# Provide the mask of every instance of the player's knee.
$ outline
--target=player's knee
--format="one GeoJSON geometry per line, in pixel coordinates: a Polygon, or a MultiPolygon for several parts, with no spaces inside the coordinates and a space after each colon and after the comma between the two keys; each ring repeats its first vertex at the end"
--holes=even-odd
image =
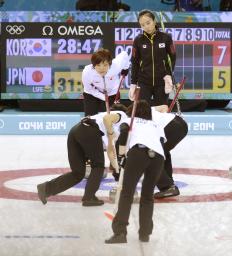
{"type": "Polygon", "coordinates": [[[105,163],[104,158],[103,160],[91,161],[91,167],[92,169],[97,168],[103,168],[104,170],[105,166],[105,163]]]}
{"type": "Polygon", "coordinates": [[[83,179],[85,176],[85,168],[81,168],[75,171],[72,171],[72,176],[73,174],[74,179],[78,181],[83,179]]]}

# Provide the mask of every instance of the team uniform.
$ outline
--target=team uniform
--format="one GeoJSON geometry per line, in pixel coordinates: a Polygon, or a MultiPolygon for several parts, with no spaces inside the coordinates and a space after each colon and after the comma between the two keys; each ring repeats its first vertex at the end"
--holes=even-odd
{"type": "MultiPolygon", "coordinates": [[[[106,148],[108,145],[108,141],[107,132],[104,124],[102,120],[103,120],[103,118],[106,113],[104,112],[91,116],[91,119],[94,119],[98,125],[99,129],[101,130],[103,134],[102,138],[104,147],[106,148]]],[[[113,130],[115,141],[119,137],[120,131],[120,125],[128,118],[125,112],[121,111],[112,111],[109,113],[116,113],[120,115],[120,120],[112,126],[113,130]]]]}
{"type": "Polygon", "coordinates": [[[152,120],[156,123],[162,128],[164,129],[164,132],[167,140],[164,144],[164,150],[166,159],[164,163],[164,170],[161,174],[160,178],[157,184],[157,188],[158,187],[160,191],[164,191],[168,189],[174,185],[172,164],[170,151],[186,136],[188,131],[188,127],[187,124],[183,118],[177,115],[170,113],[161,113],[155,110],[155,107],[152,107],[152,120]]]}
{"type": "MultiPolygon", "coordinates": [[[[68,135],[67,145],[68,149],[68,157],[71,171],[49,181],[39,185],[38,186],[42,185],[40,191],[44,188],[44,192],[38,194],[44,193],[45,200],[40,199],[45,205],[46,201],[46,197],[60,193],[72,187],[78,183],[84,178],[86,169],[86,160],[89,159],[91,163],[91,173],[88,178],[85,189],[84,195],[82,199],[84,206],[100,205],[104,203],[102,200],[98,200],[95,194],[99,188],[101,180],[103,176],[105,160],[104,157],[103,140],[106,144],[106,135],[107,133],[103,123],[103,116],[107,113],[101,113],[91,117],[86,117],[79,123],[73,127],[71,129],[68,135]]],[[[115,125],[114,129],[117,129],[122,122],[126,119],[125,113],[121,111],[113,111],[120,115],[120,120],[115,125]]]]}
{"type": "Polygon", "coordinates": [[[140,94],[140,99],[143,99],[147,101],[152,105],[158,106],[159,105],[167,105],[168,101],[168,94],[165,93],[165,83],[163,78],[167,75],[172,75],[171,72],[168,61],[168,56],[169,54],[172,64],[172,71],[174,68],[176,58],[176,54],[172,39],[170,35],[157,30],[152,36],[144,32],[140,34],[134,39],[133,46],[132,56],[131,60],[132,66],[131,84],[137,84],[141,87],[140,94]]]}
{"type": "MultiPolygon", "coordinates": [[[[122,189],[119,201],[118,210],[113,221],[112,226],[113,231],[116,236],[121,234],[126,235],[129,216],[134,193],[138,182],[142,175],[144,174],[144,178],[142,184],[139,212],[139,234],[140,238],[148,236],[152,233],[153,225],[152,217],[153,213],[153,196],[154,188],[160,176],[163,167],[164,157],[164,153],[162,145],[160,141],[165,139],[164,130],[159,127],[155,122],[139,118],[134,118],[133,128],[129,135],[130,137],[128,145],[129,149],[126,162],[122,189]]],[[[107,243],[113,243],[115,238],[111,239],[104,241],[107,243]]],[[[122,132],[119,137],[119,144],[121,145],[120,138],[121,140],[122,132]]]]}
{"type": "Polygon", "coordinates": [[[106,111],[105,104],[105,89],[109,97],[109,105],[113,105],[120,81],[119,80],[119,75],[122,69],[128,69],[130,64],[130,60],[128,54],[124,51],[123,51],[115,57],[112,61],[112,63],[106,75],[103,77],[95,70],[92,64],[86,65],[82,73],[82,79],[84,94],[83,92],[84,98],[84,109],[85,115],[93,115],[99,113],[97,112],[102,112],[106,111]]]}

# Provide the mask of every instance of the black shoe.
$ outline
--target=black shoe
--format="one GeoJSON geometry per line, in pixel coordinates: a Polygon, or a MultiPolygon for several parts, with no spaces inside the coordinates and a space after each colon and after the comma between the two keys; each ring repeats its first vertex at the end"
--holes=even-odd
{"type": "Polygon", "coordinates": [[[82,202],[82,206],[100,206],[104,204],[104,201],[103,200],[99,200],[95,195],[92,199],[87,200],[83,200],[82,202]]]}
{"type": "Polygon", "coordinates": [[[149,235],[139,235],[139,240],[142,242],[149,242],[149,235]]]}
{"type": "Polygon", "coordinates": [[[108,239],[105,240],[105,243],[108,244],[112,244],[123,243],[127,243],[127,241],[126,234],[122,233],[120,234],[115,234],[108,239]]]}
{"type": "Polygon", "coordinates": [[[180,194],[179,190],[177,186],[174,185],[169,188],[165,190],[155,193],[154,196],[155,199],[159,199],[169,197],[176,196],[180,194]]]}
{"type": "Polygon", "coordinates": [[[47,203],[46,194],[46,186],[47,182],[40,184],[37,185],[38,196],[42,203],[45,204],[47,203]]]}

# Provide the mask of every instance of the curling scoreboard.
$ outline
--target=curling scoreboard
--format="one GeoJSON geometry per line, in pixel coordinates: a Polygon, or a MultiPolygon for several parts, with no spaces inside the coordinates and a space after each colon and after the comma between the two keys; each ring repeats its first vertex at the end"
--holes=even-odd
{"type": "MultiPolygon", "coordinates": [[[[126,50],[130,57],[132,53],[132,46],[134,38],[142,32],[137,23],[54,23],[30,22],[4,23],[1,23],[1,94],[2,98],[11,98],[16,95],[20,98],[30,98],[30,95],[37,94],[43,97],[52,97],[81,98],[82,94],[81,73],[85,65],[89,64],[91,56],[95,51],[102,47],[109,49],[115,55],[119,54],[122,50],[126,50]]],[[[176,48],[177,56],[175,71],[175,77],[178,82],[184,76],[188,77],[182,93],[189,94],[194,98],[206,98],[211,94],[210,98],[223,99],[232,93],[231,84],[231,23],[167,23],[165,31],[171,35],[176,48]]],[[[130,80],[130,73],[126,79],[122,93],[122,97],[126,99],[130,80]]]]}
{"type": "MultiPolygon", "coordinates": [[[[171,35],[175,45],[177,56],[174,74],[177,81],[181,81],[185,75],[187,78],[183,91],[185,93],[195,93],[196,97],[202,93],[206,94],[207,93],[224,94],[231,93],[231,29],[228,24],[224,24],[224,28],[220,23],[184,24],[186,25],[174,23],[167,25],[165,32],[171,35]]],[[[133,40],[138,34],[142,32],[140,28],[134,27],[127,27],[123,26],[115,27],[115,54],[118,54],[122,49],[126,49],[129,54],[132,55],[132,46],[133,40]]]]}

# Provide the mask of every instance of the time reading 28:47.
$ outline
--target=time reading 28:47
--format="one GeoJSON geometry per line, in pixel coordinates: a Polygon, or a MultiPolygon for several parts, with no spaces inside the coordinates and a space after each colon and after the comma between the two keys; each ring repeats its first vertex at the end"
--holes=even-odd
{"type": "Polygon", "coordinates": [[[92,39],[59,39],[57,43],[58,43],[58,47],[57,52],[59,54],[91,54],[98,50],[98,49],[102,47],[102,39],[96,39],[90,38],[92,39]]]}

